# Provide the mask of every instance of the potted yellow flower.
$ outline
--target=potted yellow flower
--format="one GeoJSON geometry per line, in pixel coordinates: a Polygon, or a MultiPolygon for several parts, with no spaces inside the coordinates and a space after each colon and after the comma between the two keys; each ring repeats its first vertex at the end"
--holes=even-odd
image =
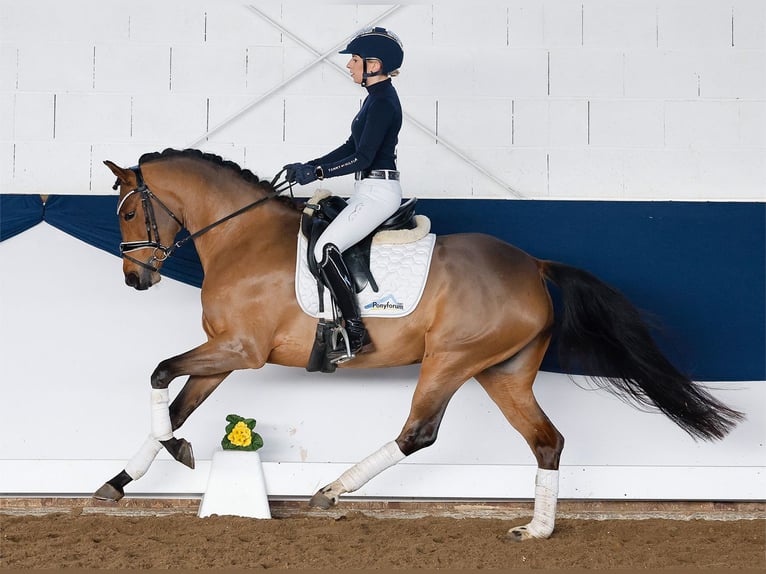
{"type": "Polygon", "coordinates": [[[263,446],[263,441],[261,436],[253,430],[256,424],[256,420],[251,418],[245,418],[235,414],[231,414],[226,417],[227,423],[225,430],[225,434],[221,442],[222,448],[226,450],[256,451],[263,446]]]}

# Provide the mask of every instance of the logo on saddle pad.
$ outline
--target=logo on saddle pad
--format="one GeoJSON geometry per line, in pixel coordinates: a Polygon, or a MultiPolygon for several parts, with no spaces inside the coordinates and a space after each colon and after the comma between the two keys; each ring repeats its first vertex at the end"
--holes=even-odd
{"type": "Polygon", "coordinates": [[[385,311],[404,311],[404,304],[397,301],[394,295],[390,294],[382,298],[369,303],[363,307],[364,310],[385,311]]]}
{"type": "MultiPolygon", "coordinates": [[[[427,278],[436,237],[433,233],[429,233],[420,239],[406,243],[386,243],[374,241],[371,247],[370,260],[370,269],[379,287],[375,293],[369,285],[357,295],[362,317],[380,317],[395,318],[407,316],[416,308],[422,296],[427,278]]],[[[312,317],[319,318],[319,304],[316,280],[308,268],[306,260],[307,242],[300,232],[297,243],[297,259],[295,287],[297,300],[303,311],[312,317]]]]}

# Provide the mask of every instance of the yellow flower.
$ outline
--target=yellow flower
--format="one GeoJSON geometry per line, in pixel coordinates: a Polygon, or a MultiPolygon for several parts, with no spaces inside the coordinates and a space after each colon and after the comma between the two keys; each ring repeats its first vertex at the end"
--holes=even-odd
{"type": "Polygon", "coordinates": [[[246,447],[250,445],[252,441],[252,433],[250,428],[242,421],[239,421],[235,426],[227,436],[227,437],[231,443],[237,446],[246,447]]]}

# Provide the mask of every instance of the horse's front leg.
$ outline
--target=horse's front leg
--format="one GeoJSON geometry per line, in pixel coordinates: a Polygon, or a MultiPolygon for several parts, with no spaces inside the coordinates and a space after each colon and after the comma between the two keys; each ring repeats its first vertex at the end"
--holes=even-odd
{"type": "MultiPolygon", "coordinates": [[[[120,473],[105,483],[93,496],[98,499],[116,501],[124,497],[124,487],[131,482],[143,476],[167,441],[162,442],[155,435],[154,427],[146,440],[120,473]]],[[[229,373],[222,374],[205,377],[191,376],[188,380],[179,394],[168,408],[171,432],[180,428],[188,417],[219,385],[229,373]]],[[[195,467],[190,443],[182,439],[176,441],[180,443],[182,441],[187,445],[188,459],[182,462],[191,468],[195,467]]],[[[152,413],[154,417],[156,403],[152,402],[152,413]]]]}
{"type": "Polygon", "coordinates": [[[198,348],[160,363],[151,378],[151,432],[140,448],[122,471],[103,485],[93,496],[98,499],[116,501],[123,497],[125,485],[143,476],[163,446],[178,460],[191,468],[195,467],[191,445],[184,439],[176,439],[173,434],[196,408],[212,393],[231,371],[246,367],[242,353],[230,350],[238,347],[231,345],[215,345],[209,342],[198,348]],[[191,375],[184,387],[170,406],[168,387],[173,379],[184,374],[191,375]]]}

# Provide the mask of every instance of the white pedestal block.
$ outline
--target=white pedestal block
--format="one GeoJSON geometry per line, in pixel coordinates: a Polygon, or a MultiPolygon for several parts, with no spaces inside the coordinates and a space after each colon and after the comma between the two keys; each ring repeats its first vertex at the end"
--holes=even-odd
{"type": "Polygon", "coordinates": [[[229,515],[256,518],[271,518],[263,470],[258,451],[221,451],[214,452],[207,486],[198,513],[199,518],[214,515],[229,515]]]}

